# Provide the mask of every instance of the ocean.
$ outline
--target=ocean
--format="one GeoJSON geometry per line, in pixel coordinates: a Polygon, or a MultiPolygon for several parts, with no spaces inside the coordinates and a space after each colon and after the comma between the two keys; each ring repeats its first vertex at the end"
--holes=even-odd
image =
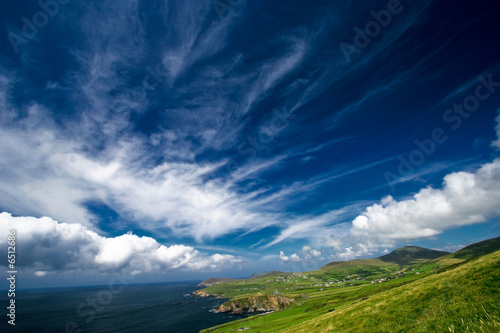
{"type": "Polygon", "coordinates": [[[188,295],[199,288],[195,286],[200,282],[181,282],[173,283],[130,285],[111,291],[107,286],[99,287],[87,287],[16,291],[16,326],[7,324],[8,319],[7,314],[8,299],[2,295],[0,299],[1,305],[4,310],[0,327],[2,332],[27,332],[31,333],[66,332],[78,333],[89,332],[159,332],[188,333],[199,332],[199,330],[231,321],[242,317],[234,315],[210,312],[215,307],[223,303],[225,299],[200,298],[188,295]]]}

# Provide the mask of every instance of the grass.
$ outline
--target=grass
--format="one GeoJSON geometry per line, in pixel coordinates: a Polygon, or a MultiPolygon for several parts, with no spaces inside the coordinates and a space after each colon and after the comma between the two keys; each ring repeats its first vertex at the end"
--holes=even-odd
{"type": "MultiPolygon", "coordinates": [[[[315,271],[299,273],[289,273],[275,272],[244,280],[240,280],[204,289],[208,292],[238,299],[252,298],[258,295],[283,295],[297,300],[287,309],[264,315],[257,315],[218,326],[200,332],[234,332],[244,328],[246,332],[437,332],[500,332],[500,309],[498,301],[500,297],[500,251],[478,258],[482,254],[500,248],[496,239],[480,245],[468,247],[461,255],[467,252],[467,260],[451,254],[436,259],[428,258],[408,257],[408,253],[402,252],[403,260],[410,260],[412,265],[401,265],[378,258],[331,263],[315,271]],[[383,278],[387,278],[381,283],[371,283],[383,278]]],[[[435,253],[423,254],[432,257],[435,253]]]]}
{"type": "Polygon", "coordinates": [[[466,260],[478,257],[492,252],[500,248],[500,237],[495,238],[476,243],[468,246],[451,254],[450,257],[453,258],[466,260]]]}
{"type": "Polygon", "coordinates": [[[233,332],[240,328],[247,327],[252,327],[246,332],[274,332],[288,328],[314,318],[324,315],[330,311],[363,299],[386,290],[398,287],[416,280],[418,277],[414,275],[403,278],[392,280],[385,283],[377,284],[366,284],[355,286],[337,287],[328,288],[323,290],[315,289],[304,294],[294,303],[290,309],[276,312],[262,316],[249,317],[245,319],[219,326],[213,332],[233,332]]]}
{"type": "Polygon", "coordinates": [[[323,315],[295,326],[289,330],[281,330],[285,332],[464,332],[500,332],[500,326],[500,276],[500,250],[484,257],[469,262],[443,273],[431,275],[407,285],[396,288],[374,295],[366,300],[347,305],[331,313],[323,315]]]}

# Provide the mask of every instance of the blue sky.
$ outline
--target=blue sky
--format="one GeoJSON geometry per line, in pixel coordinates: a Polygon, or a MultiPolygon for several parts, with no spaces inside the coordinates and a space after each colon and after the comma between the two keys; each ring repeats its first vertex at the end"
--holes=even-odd
{"type": "Polygon", "coordinates": [[[339,5],[326,1],[249,1],[239,0],[193,1],[43,1],[2,3],[0,52],[0,212],[1,233],[17,229],[19,261],[25,272],[24,286],[100,283],[119,272],[144,281],[167,281],[221,276],[242,277],[258,271],[315,269],[330,261],[376,256],[408,243],[451,251],[471,243],[499,235],[500,197],[500,61],[498,6],[490,1],[472,4],[466,1],[368,1],[339,5]]]}

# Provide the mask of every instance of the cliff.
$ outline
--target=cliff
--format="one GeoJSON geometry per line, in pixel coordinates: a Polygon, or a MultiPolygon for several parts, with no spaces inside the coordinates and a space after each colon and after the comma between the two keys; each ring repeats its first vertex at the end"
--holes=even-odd
{"type": "Polygon", "coordinates": [[[250,296],[245,296],[230,300],[219,306],[218,312],[230,312],[234,314],[242,314],[244,310],[248,310],[249,313],[258,312],[264,312],[275,311],[287,308],[295,299],[289,297],[278,295],[280,296],[262,295],[254,295],[250,296]]]}

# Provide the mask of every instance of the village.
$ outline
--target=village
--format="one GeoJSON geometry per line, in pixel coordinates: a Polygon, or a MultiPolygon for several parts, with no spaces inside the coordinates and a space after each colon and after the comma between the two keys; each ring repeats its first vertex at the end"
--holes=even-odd
{"type": "MultiPolygon", "coordinates": [[[[280,288],[271,293],[274,295],[280,295],[289,291],[318,287],[321,292],[324,288],[337,287],[344,287],[355,286],[368,283],[372,284],[383,283],[406,276],[408,274],[413,274],[417,275],[421,273],[412,269],[402,269],[390,275],[370,280],[367,279],[358,274],[350,274],[341,279],[319,279],[309,275],[311,273],[292,273],[276,276],[265,281],[267,284],[288,285],[286,288],[280,288]],[[307,281],[312,283],[303,283],[307,281]]],[[[248,291],[249,292],[260,290],[262,290],[256,294],[261,294],[266,287],[261,286],[236,289],[240,292],[248,291]]],[[[245,281],[242,282],[244,285],[245,281]]]]}

